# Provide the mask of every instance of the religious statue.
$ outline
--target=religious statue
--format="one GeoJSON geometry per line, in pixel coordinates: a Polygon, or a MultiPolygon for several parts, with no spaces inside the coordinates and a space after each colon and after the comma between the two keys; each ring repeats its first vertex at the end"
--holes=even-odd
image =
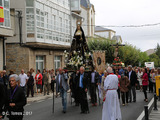
{"type": "Polygon", "coordinates": [[[116,44],[110,46],[116,47],[115,48],[114,55],[115,59],[116,57],[117,59],[119,48],[126,45],[122,44],[118,44],[118,41],[116,44]]]}
{"type": "Polygon", "coordinates": [[[120,48],[116,47],[115,50],[114,55],[115,59],[118,55],[118,49],[120,48]]]}
{"type": "Polygon", "coordinates": [[[68,64],[72,64],[70,65],[73,66],[72,63],[78,65],[76,64],[86,67],[92,67],[93,65],[91,54],[88,47],[85,37],[84,32],[81,26],[82,25],[82,21],[80,20],[78,20],[77,23],[77,28],[75,32],[71,46],[70,52],[67,54],[69,54],[68,58],[69,60],[68,64]]]}

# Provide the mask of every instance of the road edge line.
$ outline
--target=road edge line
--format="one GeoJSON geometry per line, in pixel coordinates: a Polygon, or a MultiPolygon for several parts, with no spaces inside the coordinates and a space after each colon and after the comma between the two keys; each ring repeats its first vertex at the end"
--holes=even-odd
{"type": "MultiPolygon", "coordinates": [[[[142,120],[144,118],[145,114],[144,113],[144,109],[140,115],[136,120],[142,120]]],[[[148,109],[150,109],[153,104],[154,100],[154,96],[149,103],[148,105],[148,109]]]]}

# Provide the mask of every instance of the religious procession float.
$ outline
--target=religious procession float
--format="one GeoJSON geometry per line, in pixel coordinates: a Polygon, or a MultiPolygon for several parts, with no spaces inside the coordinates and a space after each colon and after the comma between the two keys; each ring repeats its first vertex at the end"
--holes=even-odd
{"type": "Polygon", "coordinates": [[[78,20],[77,23],[77,28],[74,35],[70,50],[68,51],[64,51],[65,61],[66,66],[65,68],[69,71],[73,71],[78,70],[82,65],[86,70],[87,71],[91,71],[93,68],[93,62],[91,52],[89,49],[86,41],[84,32],[81,26],[82,23],[81,20],[78,20]]]}

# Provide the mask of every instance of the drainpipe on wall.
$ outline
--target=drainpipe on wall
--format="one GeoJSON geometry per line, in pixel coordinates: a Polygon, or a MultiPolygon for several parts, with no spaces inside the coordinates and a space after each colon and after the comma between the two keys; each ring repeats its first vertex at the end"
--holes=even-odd
{"type": "Polygon", "coordinates": [[[6,51],[5,42],[6,38],[5,37],[1,38],[3,39],[3,70],[6,70],[6,51]]]}
{"type": "Polygon", "coordinates": [[[18,13],[17,18],[18,16],[19,26],[19,37],[20,41],[20,45],[21,47],[23,43],[22,38],[22,11],[17,11],[18,13]]]}

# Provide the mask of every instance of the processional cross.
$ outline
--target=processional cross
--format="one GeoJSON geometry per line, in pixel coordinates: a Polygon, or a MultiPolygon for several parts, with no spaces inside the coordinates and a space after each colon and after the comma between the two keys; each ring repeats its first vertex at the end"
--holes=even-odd
{"type": "MultiPolygon", "coordinates": [[[[109,45],[112,46],[115,48],[114,57],[116,58],[118,54],[118,51],[120,47],[125,46],[125,44],[119,44],[119,42],[117,38],[117,43],[115,44],[109,45]]],[[[122,42],[121,40],[120,43],[122,42]]]]}

